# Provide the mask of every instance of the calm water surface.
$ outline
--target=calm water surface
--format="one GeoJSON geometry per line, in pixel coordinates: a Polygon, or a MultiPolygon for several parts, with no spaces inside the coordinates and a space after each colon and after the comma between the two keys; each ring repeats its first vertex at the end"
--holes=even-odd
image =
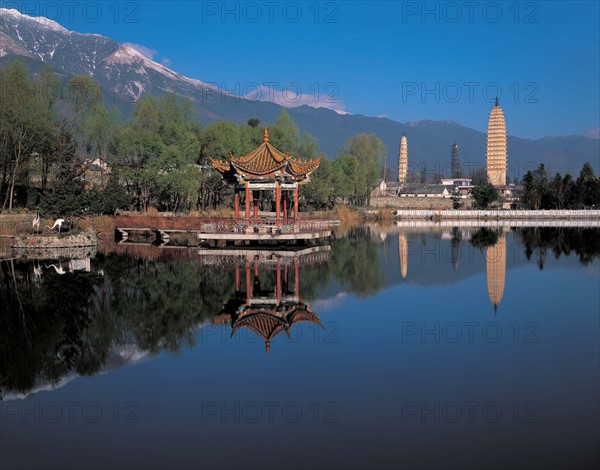
{"type": "Polygon", "coordinates": [[[597,468],[599,456],[599,391],[600,229],[542,228],[492,230],[479,228],[417,229],[371,226],[339,231],[327,245],[294,251],[201,251],[196,248],[119,245],[106,252],[80,253],[70,259],[0,261],[0,468],[484,468],[597,468]]]}

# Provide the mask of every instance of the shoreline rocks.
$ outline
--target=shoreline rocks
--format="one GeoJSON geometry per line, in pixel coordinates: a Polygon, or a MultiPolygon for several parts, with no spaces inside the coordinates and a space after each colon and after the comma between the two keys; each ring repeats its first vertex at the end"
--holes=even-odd
{"type": "Polygon", "coordinates": [[[67,258],[68,259],[82,259],[95,257],[98,243],[97,237],[94,232],[86,232],[75,235],[59,237],[57,236],[36,236],[18,237],[13,240],[11,244],[11,250],[13,256],[20,259],[37,260],[43,260],[67,258]]]}
{"type": "Polygon", "coordinates": [[[14,249],[34,249],[38,250],[45,249],[70,248],[93,247],[98,245],[98,240],[96,234],[93,232],[84,232],[76,235],[56,236],[36,236],[16,237],[12,242],[11,247],[14,249]]]}

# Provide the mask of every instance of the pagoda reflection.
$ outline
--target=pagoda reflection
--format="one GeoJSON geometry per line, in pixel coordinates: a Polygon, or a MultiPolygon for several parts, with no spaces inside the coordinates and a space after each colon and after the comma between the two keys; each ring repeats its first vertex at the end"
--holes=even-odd
{"type": "Polygon", "coordinates": [[[402,279],[406,279],[407,274],[408,258],[408,243],[406,234],[401,231],[398,235],[399,258],[400,268],[402,279]]]}
{"type": "Polygon", "coordinates": [[[321,326],[320,318],[300,296],[300,266],[328,261],[330,246],[321,246],[296,250],[266,249],[230,249],[216,250],[212,249],[202,250],[200,256],[201,264],[208,266],[234,267],[235,273],[235,294],[225,302],[221,310],[214,318],[213,325],[231,324],[231,337],[243,329],[251,330],[265,342],[265,350],[269,353],[273,339],[281,333],[285,333],[289,339],[292,326],[305,322],[321,326]]]}
{"type": "Polygon", "coordinates": [[[498,234],[498,242],[486,249],[486,266],[487,288],[490,301],[494,308],[495,314],[498,307],[502,300],[505,286],[506,266],[506,240],[504,232],[498,234]]]}

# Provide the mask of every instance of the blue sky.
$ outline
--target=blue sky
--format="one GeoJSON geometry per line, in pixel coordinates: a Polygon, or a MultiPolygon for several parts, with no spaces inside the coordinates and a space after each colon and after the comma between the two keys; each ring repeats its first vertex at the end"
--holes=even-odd
{"type": "Polygon", "coordinates": [[[151,1],[125,2],[11,2],[2,0],[2,4],[34,16],[45,14],[71,30],[100,34],[137,45],[157,62],[163,62],[179,73],[218,85],[228,91],[255,94],[259,85],[264,98],[272,88],[274,100],[289,104],[293,102],[338,108],[351,113],[387,117],[402,122],[425,119],[450,120],[484,131],[497,89],[507,118],[508,134],[531,138],[582,133],[600,126],[600,2],[471,2],[375,2],[341,1],[171,2],[151,1]]]}

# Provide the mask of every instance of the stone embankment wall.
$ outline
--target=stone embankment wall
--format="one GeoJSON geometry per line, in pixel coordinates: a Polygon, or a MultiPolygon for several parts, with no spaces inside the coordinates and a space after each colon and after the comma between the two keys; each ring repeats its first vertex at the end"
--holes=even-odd
{"type": "Polygon", "coordinates": [[[75,259],[83,259],[95,256],[98,242],[96,234],[92,232],[86,232],[80,234],[68,236],[36,236],[18,237],[11,240],[11,244],[10,257],[22,258],[32,260],[40,260],[66,258],[75,259]]]}
{"type": "Polygon", "coordinates": [[[570,220],[574,219],[585,220],[600,220],[600,210],[440,210],[397,210],[393,212],[396,217],[401,220],[410,219],[432,219],[459,220],[463,219],[474,220],[487,220],[494,219],[517,220],[570,220]]]}
{"type": "Polygon", "coordinates": [[[12,253],[12,249],[10,244],[11,240],[2,238],[0,236],[0,260],[3,259],[11,257],[12,253]]]}
{"type": "Polygon", "coordinates": [[[92,232],[86,232],[75,235],[68,236],[37,236],[17,237],[12,242],[12,248],[19,249],[44,249],[67,248],[72,248],[97,246],[98,242],[96,234],[92,232]]]}

